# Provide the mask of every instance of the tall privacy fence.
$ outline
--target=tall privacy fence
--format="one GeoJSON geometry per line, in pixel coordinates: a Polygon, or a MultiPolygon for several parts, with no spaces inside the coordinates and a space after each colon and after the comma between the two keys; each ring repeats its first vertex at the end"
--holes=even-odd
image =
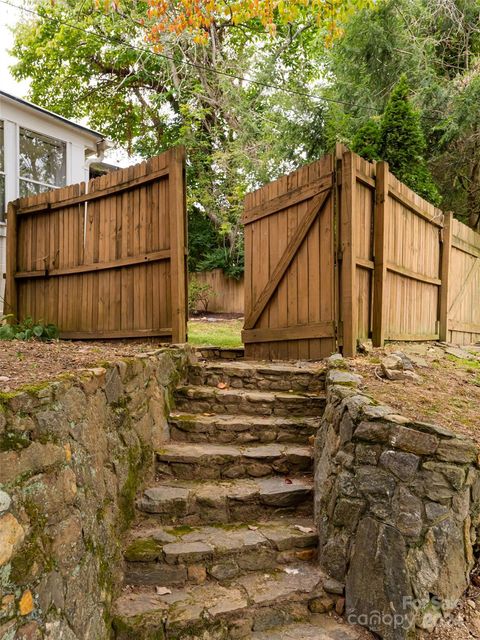
{"type": "Polygon", "coordinates": [[[190,281],[194,281],[201,286],[209,287],[207,293],[208,305],[207,310],[202,302],[198,303],[195,311],[202,312],[225,313],[240,314],[244,314],[244,286],[243,277],[237,279],[227,276],[221,268],[208,271],[191,272],[190,277],[190,281]]]}
{"type": "Polygon", "coordinates": [[[245,330],[246,356],[258,358],[317,358],[325,356],[341,345],[346,356],[355,353],[357,340],[372,337],[375,346],[382,346],[385,340],[416,341],[437,339],[466,344],[480,340],[480,235],[424,200],[393,176],[384,162],[370,163],[339,145],[335,155],[329,155],[248,195],[245,204],[245,330]]]}
{"type": "Polygon", "coordinates": [[[185,160],[184,148],[176,147],[143,163],[79,184],[18,200],[8,205],[6,311],[20,318],[28,315],[58,325],[62,337],[78,339],[95,338],[121,338],[157,336],[175,342],[183,342],[186,337],[187,274],[186,269],[185,160]]]}

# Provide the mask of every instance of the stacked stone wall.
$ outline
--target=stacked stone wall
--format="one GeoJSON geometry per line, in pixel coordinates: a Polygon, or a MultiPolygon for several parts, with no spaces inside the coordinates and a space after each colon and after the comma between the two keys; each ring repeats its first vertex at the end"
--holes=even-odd
{"type": "Polygon", "coordinates": [[[121,584],[122,572],[120,549],[122,536],[133,516],[135,494],[141,483],[154,473],[154,450],[168,439],[167,415],[173,389],[185,373],[188,355],[185,350],[169,348],[67,375],[58,380],[0,396],[0,640],[105,640],[110,637],[110,605],[121,584]]]}
{"type": "Polygon", "coordinates": [[[345,362],[338,356],[332,356],[327,377],[327,405],[315,445],[315,514],[319,537],[319,557],[321,566],[331,577],[345,584],[346,614],[349,621],[361,623],[387,640],[400,640],[415,636],[419,628],[432,629],[439,618],[450,613],[469,584],[469,576],[474,566],[480,526],[480,478],[477,447],[474,442],[437,425],[412,421],[377,403],[359,390],[361,379],[345,369],[345,362]]]}

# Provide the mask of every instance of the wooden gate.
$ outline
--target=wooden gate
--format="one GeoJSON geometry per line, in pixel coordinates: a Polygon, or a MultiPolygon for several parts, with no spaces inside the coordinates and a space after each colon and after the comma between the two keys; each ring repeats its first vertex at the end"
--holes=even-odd
{"type": "Polygon", "coordinates": [[[8,217],[7,289],[5,310],[21,319],[28,316],[58,325],[62,337],[71,339],[149,337],[155,336],[175,342],[184,342],[186,338],[186,306],[187,292],[186,259],[185,153],[183,147],[176,147],[161,155],[135,166],[113,172],[89,182],[88,187],[83,183],[25,198],[9,204],[8,217]]]}
{"type": "Polygon", "coordinates": [[[335,325],[334,249],[334,156],[327,156],[246,196],[243,221],[245,225],[245,321],[242,335],[246,357],[258,359],[318,359],[329,355],[336,350],[335,325]]]}

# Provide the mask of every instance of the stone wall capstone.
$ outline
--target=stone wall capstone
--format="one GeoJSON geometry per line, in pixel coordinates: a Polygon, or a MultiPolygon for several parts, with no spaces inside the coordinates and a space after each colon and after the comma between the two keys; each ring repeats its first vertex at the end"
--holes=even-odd
{"type": "Polygon", "coordinates": [[[122,569],[120,549],[121,537],[133,517],[135,494],[141,483],[154,473],[154,449],[168,438],[167,414],[173,389],[183,376],[189,355],[185,349],[166,348],[63,376],[55,381],[0,395],[0,640],[107,640],[110,636],[110,603],[121,585],[122,569]]]}
{"type": "Polygon", "coordinates": [[[480,528],[480,486],[479,453],[475,443],[440,426],[413,421],[395,413],[390,407],[380,405],[359,390],[360,377],[348,371],[346,363],[340,356],[331,356],[327,378],[327,405],[315,442],[315,516],[319,537],[319,557],[322,568],[332,577],[345,585],[346,617],[351,622],[362,624],[386,640],[401,640],[415,636],[415,628],[431,630],[439,619],[452,611],[469,584],[469,576],[475,564],[475,554],[480,528]]]}

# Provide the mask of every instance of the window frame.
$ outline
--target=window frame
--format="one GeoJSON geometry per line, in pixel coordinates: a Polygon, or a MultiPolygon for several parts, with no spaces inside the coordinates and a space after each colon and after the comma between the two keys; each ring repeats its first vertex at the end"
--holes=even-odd
{"type": "Polygon", "coordinates": [[[30,194],[27,196],[20,196],[21,191],[20,186],[22,182],[39,185],[45,187],[45,191],[62,188],[68,185],[68,150],[69,144],[66,140],[43,133],[22,125],[18,122],[17,133],[17,192],[19,197],[28,197],[38,194],[30,194]],[[43,182],[28,178],[22,177],[20,167],[20,158],[21,154],[20,150],[22,130],[39,137],[59,143],[63,146],[64,155],[63,159],[64,167],[64,184],[58,185],[43,182]]]}

